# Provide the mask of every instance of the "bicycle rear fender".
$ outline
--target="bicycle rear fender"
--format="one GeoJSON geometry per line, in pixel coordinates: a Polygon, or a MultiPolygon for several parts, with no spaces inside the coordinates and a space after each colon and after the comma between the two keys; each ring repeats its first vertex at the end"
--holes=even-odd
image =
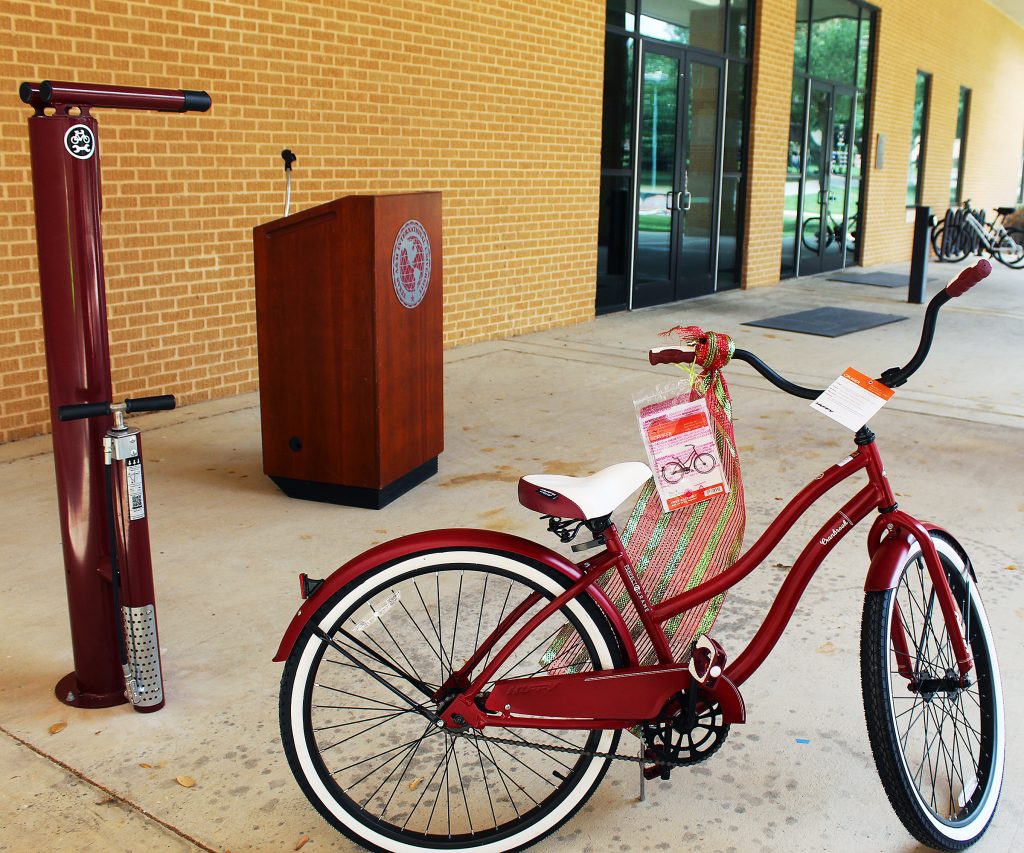
{"type": "MultiPolygon", "coordinates": [[[[871,561],[865,583],[865,592],[885,591],[896,587],[914,542],[913,534],[903,529],[887,532],[887,523],[885,515],[878,515],[868,537],[868,548],[871,561]]],[[[922,526],[930,532],[938,533],[949,542],[960,555],[975,581],[974,569],[962,545],[945,529],[927,522],[921,522],[922,526]]]]}
{"type": "MultiPolygon", "coordinates": [[[[535,542],[510,534],[486,530],[458,528],[427,531],[399,538],[375,547],[355,557],[332,573],[302,605],[291,620],[273,660],[279,662],[286,660],[303,629],[325,601],[361,574],[380,565],[418,553],[448,548],[479,549],[503,553],[547,566],[571,581],[579,580],[582,573],[576,565],[561,555],[535,542]]],[[[618,636],[629,667],[639,663],[634,643],[622,616],[600,587],[593,585],[587,591],[601,608],[618,636]]]]}

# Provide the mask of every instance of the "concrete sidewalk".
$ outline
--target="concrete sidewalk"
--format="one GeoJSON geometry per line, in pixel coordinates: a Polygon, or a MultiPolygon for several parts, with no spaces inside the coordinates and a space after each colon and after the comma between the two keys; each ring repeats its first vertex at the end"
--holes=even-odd
{"type": "MultiPolygon", "coordinates": [[[[662,343],[656,333],[681,323],[723,331],[798,383],[823,388],[850,364],[871,375],[910,359],[925,307],[905,304],[906,291],[813,279],[606,317],[581,326],[459,348],[446,353],[446,443],[439,474],[381,512],[294,501],[283,496],[261,472],[258,398],[252,394],[144,417],[147,477],[167,706],[151,716],[120,708],[82,712],[59,704],[52,688],[72,667],[49,437],[0,446],[0,535],[4,566],[0,583],[0,850],[209,851],[294,851],[356,850],[314,812],[289,773],[277,726],[277,693],[282,667],[270,660],[298,602],[296,573],[322,576],[376,542],[431,527],[466,526],[506,530],[561,549],[536,517],[516,503],[515,483],[522,472],[582,473],[642,455],[633,413],[632,396],[675,374],[646,364],[645,349],[662,343]],[[909,320],[834,339],[747,327],[742,322],[830,304],[906,316],[909,320]]],[[[616,763],[584,810],[536,850],[901,851],[917,849],[888,804],[871,759],[862,711],[858,654],[866,552],[857,531],[838,547],[814,579],[775,653],[744,688],[749,719],[711,761],[649,785],[647,801],[639,804],[637,766],[616,763]]],[[[1020,736],[1024,690],[1024,568],[1020,569],[1024,460],[1024,273],[997,268],[989,280],[943,309],[930,361],[872,422],[902,508],[951,528],[973,556],[998,646],[1006,698],[1008,758],[1002,803],[978,851],[1020,850],[1024,842],[1024,744],[1020,736]]],[[[749,546],[789,496],[849,451],[851,434],[738,364],[728,370],[746,484],[749,546]]],[[[756,628],[805,539],[834,510],[832,502],[785,540],[768,561],[728,596],[714,633],[734,658],[756,628]]],[[[957,268],[932,263],[929,274],[939,280],[957,268]]]]}

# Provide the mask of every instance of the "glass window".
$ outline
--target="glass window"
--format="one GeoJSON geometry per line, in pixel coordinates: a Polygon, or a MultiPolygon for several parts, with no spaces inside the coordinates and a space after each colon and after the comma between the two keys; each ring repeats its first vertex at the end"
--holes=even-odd
{"type": "Polygon", "coordinates": [[[725,0],[643,0],[640,24],[641,34],[657,39],[691,45],[718,52],[723,51],[725,40],[725,0]]]}
{"type": "Polygon", "coordinates": [[[966,134],[970,100],[970,90],[965,87],[960,87],[957,118],[956,136],[953,143],[952,162],[950,184],[950,196],[949,201],[951,206],[957,206],[962,200],[963,180],[966,134]]]}
{"type": "Polygon", "coordinates": [[[634,29],[635,23],[636,0],[607,0],[607,15],[606,20],[608,25],[622,27],[630,31],[634,29]]]}
{"type": "Polygon", "coordinates": [[[848,0],[814,0],[811,26],[809,71],[812,76],[838,83],[854,85],[858,48],[858,28],[860,11],[858,6],[848,0]]]}
{"type": "Polygon", "coordinates": [[[795,260],[797,227],[802,171],[803,130],[805,119],[806,79],[795,76],[792,91],[790,129],[787,160],[787,177],[785,189],[783,246],[781,277],[789,277],[796,274],[795,260]]]}
{"type": "Polygon", "coordinates": [[[871,13],[866,9],[862,9],[858,45],[857,72],[857,86],[863,90],[867,85],[867,75],[870,55],[871,13]]]}
{"type": "Polygon", "coordinates": [[[743,57],[747,56],[747,41],[749,30],[749,23],[750,5],[748,0],[730,0],[729,9],[729,23],[727,53],[734,56],[743,57]]]}
{"type": "Polygon", "coordinates": [[[608,31],[605,41],[605,63],[602,150],[601,161],[602,169],[631,169],[630,155],[633,132],[632,122],[634,109],[632,99],[634,92],[633,64],[634,38],[608,31]]]}
{"type": "Polygon", "coordinates": [[[729,59],[727,71],[725,130],[720,215],[718,267],[718,290],[738,286],[740,279],[739,261],[740,257],[739,244],[741,237],[741,213],[740,202],[743,190],[742,183],[745,166],[744,127],[746,108],[747,64],[729,59]]]}
{"type": "Polygon", "coordinates": [[[911,207],[921,204],[923,193],[923,181],[927,126],[931,75],[918,70],[916,77],[915,95],[907,185],[906,206],[911,207]]]}
{"type": "Polygon", "coordinates": [[[807,68],[809,22],[810,14],[810,0],[798,0],[796,16],[796,27],[794,41],[794,71],[799,72],[806,72],[807,68]]]}
{"type": "Polygon", "coordinates": [[[725,173],[741,172],[745,170],[744,132],[746,80],[746,64],[728,61],[728,84],[726,94],[726,107],[723,169],[725,173]]]}

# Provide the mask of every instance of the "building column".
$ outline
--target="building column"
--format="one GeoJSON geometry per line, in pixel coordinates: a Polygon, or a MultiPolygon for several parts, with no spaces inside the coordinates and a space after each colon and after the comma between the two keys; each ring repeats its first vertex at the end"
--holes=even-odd
{"type": "Polygon", "coordinates": [[[747,172],[748,178],[742,277],[742,287],[747,288],[777,283],[780,276],[784,205],[793,73],[793,45],[795,33],[796,0],[762,0],[755,4],[752,86],[747,172]]]}

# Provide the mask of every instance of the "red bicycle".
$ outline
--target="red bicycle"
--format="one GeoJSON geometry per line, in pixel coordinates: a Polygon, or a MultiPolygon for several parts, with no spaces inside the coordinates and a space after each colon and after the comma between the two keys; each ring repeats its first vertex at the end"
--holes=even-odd
{"type": "MultiPolygon", "coordinates": [[[[640,762],[648,779],[705,759],[721,747],[731,725],[746,721],[740,689],[779,640],[809,580],[832,549],[872,512],[861,638],[862,685],[870,743],[882,783],[898,816],[917,839],[940,850],[962,849],[978,839],[990,823],[1001,792],[1004,762],[1004,709],[993,641],[971,561],[954,536],[899,509],[872,432],[862,426],[851,453],[805,486],[735,565],[705,583],[653,606],[645,596],[610,515],[651,473],[642,463],[618,464],[589,477],[523,477],[519,500],[526,506],[564,519],[551,528],[564,534],[567,521],[590,531],[601,553],[577,563],[533,542],[503,533],[465,529],[437,530],[404,537],[368,550],[320,582],[300,575],[304,602],[288,629],[274,660],[286,661],[279,700],[284,747],[299,785],[319,812],[345,835],[368,848],[389,851],[455,850],[510,851],[536,843],[570,818],[596,789],[612,759],[640,762]],[[761,565],[800,516],[834,487],[863,471],[867,483],[825,523],[803,549],[748,647],[728,666],[722,648],[708,636],[699,636],[685,662],[672,659],[662,626],[675,616],[727,590],[761,565]],[[659,659],[643,667],[621,613],[595,582],[610,569],[619,573],[659,659]],[[640,755],[616,752],[623,728],[641,734],[640,755]]],[[[930,301],[918,350],[906,367],[887,370],[879,381],[899,387],[921,366],[929,350],[939,309],[989,273],[988,261],[979,261],[930,301]]],[[[751,353],[737,349],[734,356],[791,395],[812,400],[821,392],[789,382],[751,353]]],[[[693,354],[672,348],[651,351],[651,363],[684,362],[693,354]]]]}

